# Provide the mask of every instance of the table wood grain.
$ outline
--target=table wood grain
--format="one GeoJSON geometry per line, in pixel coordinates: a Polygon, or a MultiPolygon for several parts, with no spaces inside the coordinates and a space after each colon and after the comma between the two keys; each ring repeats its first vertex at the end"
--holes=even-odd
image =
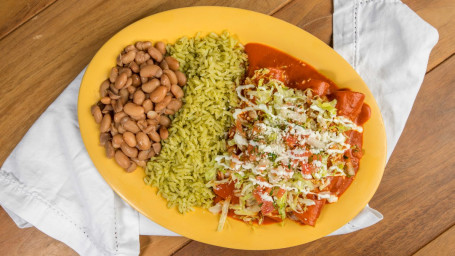
{"type": "MultiPolygon", "coordinates": [[[[181,237],[141,236],[141,255],[311,255],[315,254],[346,255],[449,255],[455,251],[455,158],[451,157],[455,149],[455,125],[453,121],[455,117],[455,72],[453,68],[455,64],[455,2],[451,0],[403,0],[406,4],[425,20],[438,29],[440,39],[431,54],[425,78],[402,136],[386,168],[383,180],[370,205],[384,214],[385,219],[372,227],[351,234],[325,238],[300,246],[279,250],[254,252],[227,249],[203,244],[181,237]]],[[[5,60],[0,67],[0,140],[0,164],[2,164],[14,147],[38,117],[90,60],[103,43],[122,28],[139,19],[158,12],[179,7],[199,5],[217,5],[244,8],[268,14],[299,26],[331,45],[333,4],[331,0],[277,0],[255,1],[228,0],[152,1],[145,0],[127,1],[78,0],[22,0],[18,1],[6,0],[0,2],[0,55],[5,60]]],[[[2,209],[0,209],[0,255],[77,255],[72,249],[40,232],[35,228],[19,229],[2,209]]]]}
{"type": "Polygon", "coordinates": [[[45,0],[25,1],[7,0],[3,0],[0,4],[0,39],[4,37],[24,23],[30,19],[38,15],[42,11],[49,6],[57,0],[45,0]]]}

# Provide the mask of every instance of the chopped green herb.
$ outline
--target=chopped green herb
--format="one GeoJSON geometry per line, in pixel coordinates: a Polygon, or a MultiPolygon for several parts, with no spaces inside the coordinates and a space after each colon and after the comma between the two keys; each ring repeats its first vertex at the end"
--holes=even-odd
{"type": "Polygon", "coordinates": [[[276,160],[277,156],[276,154],[272,153],[268,153],[269,160],[273,162],[276,160]]]}

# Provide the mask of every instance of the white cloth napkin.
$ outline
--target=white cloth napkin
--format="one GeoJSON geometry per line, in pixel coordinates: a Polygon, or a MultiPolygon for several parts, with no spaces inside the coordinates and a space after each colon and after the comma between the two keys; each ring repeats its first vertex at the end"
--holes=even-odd
{"type": "MultiPolygon", "coordinates": [[[[95,169],[84,147],[79,133],[76,108],[78,91],[84,69],[42,115],[31,128],[4,163],[0,171],[0,203],[20,228],[34,226],[50,236],[65,243],[82,255],[139,255],[139,234],[168,235],[177,235],[145,218],[120,199],[109,187],[95,169]]],[[[379,104],[385,122],[388,142],[388,155],[389,157],[401,133],[425,74],[429,54],[438,39],[437,31],[399,1],[389,0],[378,1],[370,0],[334,0],[333,32],[334,48],[358,71],[370,88],[379,104]]],[[[382,215],[368,206],[349,223],[331,235],[344,234],[373,225],[382,219],[382,215]]]]}

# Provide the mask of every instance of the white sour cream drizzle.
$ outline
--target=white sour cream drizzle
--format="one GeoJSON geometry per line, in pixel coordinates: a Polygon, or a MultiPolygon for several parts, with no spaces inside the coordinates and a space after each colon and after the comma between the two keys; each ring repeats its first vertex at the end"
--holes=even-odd
{"type": "MultiPolygon", "coordinates": [[[[350,120],[344,117],[329,113],[323,116],[326,111],[314,103],[307,109],[293,105],[276,105],[268,106],[264,104],[255,104],[247,98],[253,99],[252,95],[246,97],[241,94],[243,90],[256,88],[253,84],[236,87],[238,98],[248,105],[241,109],[235,109],[233,117],[236,121],[241,114],[250,111],[263,111],[274,124],[263,122],[255,124],[260,130],[260,137],[275,135],[275,141],[267,143],[247,139],[237,132],[233,139],[237,146],[246,148],[250,145],[257,148],[258,152],[276,155],[274,162],[289,164],[293,161],[308,163],[308,151],[314,154],[324,153],[333,157],[344,154],[351,146],[346,142],[347,138],[342,132],[324,131],[318,131],[287,121],[287,119],[304,124],[310,114],[306,111],[313,110],[313,118],[322,128],[331,122],[359,132],[363,131],[362,127],[358,126],[350,120]],[[287,150],[284,143],[284,138],[290,135],[297,138],[299,145],[310,145],[310,150],[301,149],[287,150]],[[277,124],[286,126],[285,130],[278,129],[277,124]]],[[[296,185],[286,181],[292,178],[295,170],[286,170],[281,166],[275,166],[268,160],[262,160],[261,164],[254,164],[250,162],[243,162],[231,156],[218,156],[215,160],[219,165],[228,170],[234,171],[243,177],[246,171],[250,171],[256,178],[250,176],[248,179],[252,185],[258,185],[265,188],[271,188],[278,187],[287,191],[297,192],[305,195],[310,194],[317,195],[318,200],[325,199],[329,202],[335,202],[339,199],[328,192],[311,193],[313,188],[302,184],[299,180],[296,185]],[[267,181],[257,180],[258,177],[268,178],[267,181]]],[[[327,167],[327,163],[320,160],[314,160],[310,163],[317,170],[313,175],[302,174],[303,178],[307,180],[317,179],[322,181],[322,186],[326,187],[331,183],[322,179],[328,176],[346,176],[343,169],[336,165],[327,167]]],[[[272,196],[265,194],[261,194],[261,200],[273,202],[272,196]]],[[[313,200],[305,199],[304,204],[308,206],[315,204],[313,200]]],[[[284,97],[276,92],[273,96],[284,97]]],[[[246,185],[241,192],[244,193],[248,185],[246,185]]]]}

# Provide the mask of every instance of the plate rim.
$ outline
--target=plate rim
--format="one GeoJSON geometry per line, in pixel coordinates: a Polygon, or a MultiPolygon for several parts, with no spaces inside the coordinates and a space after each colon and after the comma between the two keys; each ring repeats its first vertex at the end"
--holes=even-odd
{"type": "MultiPolygon", "coordinates": [[[[100,52],[104,48],[110,43],[113,39],[137,24],[157,16],[181,11],[209,9],[224,10],[230,10],[249,13],[267,18],[283,24],[287,26],[291,26],[306,34],[325,46],[326,50],[331,51],[337,55],[354,71],[365,86],[366,89],[372,94],[369,88],[357,72],[339,53],[319,39],[308,32],[295,25],[269,15],[249,10],[232,7],[210,6],[196,6],[194,7],[186,7],[168,10],[163,12],[156,13],[136,21],[123,28],[107,40],[98,50],[91,60],[83,76],[80,88],[79,88],[77,108],[79,127],[85,148],[89,151],[88,146],[84,137],[83,125],[81,125],[81,114],[84,110],[81,109],[80,101],[83,85],[87,83],[87,72],[100,52]]],[[[97,168],[96,168],[98,172],[114,191],[133,208],[151,220],[164,227],[181,235],[180,231],[161,223],[151,216],[123,193],[112,182],[108,177],[97,168]]],[[[367,203],[363,204],[354,217],[367,205],[377,190],[382,179],[385,167],[387,142],[385,135],[385,128],[382,116],[379,111],[379,121],[384,134],[384,138],[382,148],[384,147],[382,168],[380,168],[379,178],[374,181],[374,189],[369,192],[367,203]]],[[[302,244],[309,242],[289,244],[289,245],[277,247],[262,247],[252,248],[232,246],[201,240],[186,234],[184,236],[197,241],[208,244],[225,247],[226,248],[252,250],[275,249],[286,248],[302,244]]],[[[376,101],[373,96],[373,102],[376,108],[379,108],[376,101]]],[[[91,161],[96,165],[94,160],[91,154],[89,154],[91,161]]],[[[322,236],[310,241],[316,240],[324,236],[322,236]]],[[[235,31],[228,31],[235,34],[235,31]]]]}

